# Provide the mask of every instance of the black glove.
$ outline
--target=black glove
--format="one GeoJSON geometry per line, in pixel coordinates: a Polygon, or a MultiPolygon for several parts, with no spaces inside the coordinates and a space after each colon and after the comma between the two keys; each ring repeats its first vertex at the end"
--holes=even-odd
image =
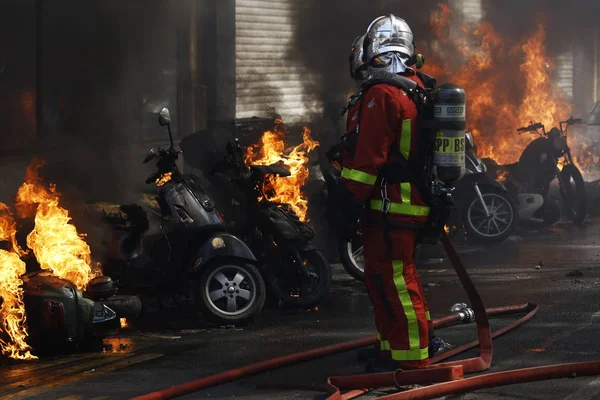
{"type": "Polygon", "coordinates": [[[343,184],[338,183],[334,189],[333,198],[332,222],[340,240],[349,240],[356,234],[357,228],[357,224],[363,204],[354,200],[354,194],[347,189],[343,184]]]}

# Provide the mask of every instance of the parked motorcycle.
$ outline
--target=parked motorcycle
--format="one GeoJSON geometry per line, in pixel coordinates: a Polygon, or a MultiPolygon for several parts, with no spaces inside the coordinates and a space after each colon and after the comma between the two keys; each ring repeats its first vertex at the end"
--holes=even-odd
{"type": "MultiPolygon", "coordinates": [[[[486,174],[486,166],[475,154],[472,134],[466,133],[466,164],[465,175],[455,185],[453,196],[455,208],[451,213],[448,223],[449,235],[453,237],[461,226],[465,228],[468,239],[478,242],[487,244],[498,243],[509,237],[517,226],[518,217],[515,204],[511,198],[507,189],[486,174]]],[[[351,276],[358,280],[364,281],[364,264],[362,239],[358,222],[356,234],[350,241],[340,242],[338,249],[342,265],[351,276]]],[[[332,152],[329,155],[332,166],[325,175],[329,193],[334,188],[341,175],[341,167],[338,161],[339,157],[332,152]]],[[[336,207],[331,202],[328,207],[336,207]]],[[[330,195],[326,200],[330,202],[330,195]]]]}
{"type": "MultiPolygon", "coordinates": [[[[170,148],[152,149],[143,163],[157,159],[157,171],[146,179],[146,184],[158,185],[157,215],[161,220],[155,225],[150,224],[150,230],[154,230],[154,234],[146,234],[149,226],[128,229],[121,232],[116,254],[105,270],[111,271],[110,275],[119,278],[120,284],[131,285],[138,287],[146,285],[153,293],[162,292],[190,295],[192,302],[201,307],[207,317],[220,323],[242,323],[251,319],[262,310],[266,296],[264,280],[255,266],[256,259],[251,250],[237,237],[227,232],[225,224],[210,198],[199,184],[195,176],[182,174],[176,164],[180,151],[175,151],[170,126],[170,114],[168,108],[163,108],[159,117],[159,125],[167,127],[170,140],[170,148]]],[[[133,217],[136,212],[121,207],[122,211],[133,217]]]]}
{"type": "Polygon", "coordinates": [[[532,227],[548,226],[557,221],[561,215],[560,206],[549,197],[550,183],[557,177],[561,197],[563,201],[563,210],[570,220],[581,226],[587,214],[587,190],[581,173],[573,161],[568,143],[567,127],[584,122],[580,119],[571,118],[559,123],[559,128],[553,128],[547,133],[542,123],[535,123],[517,130],[519,134],[527,132],[541,136],[529,144],[524,150],[518,162],[513,164],[499,166],[493,159],[484,159],[492,176],[502,176],[505,183],[517,202],[520,216],[526,225],[532,227]]]}
{"type": "Polygon", "coordinates": [[[243,159],[244,149],[237,138],[226,146],[227,154],[225,161],[216,166],[213,172],[236,184],[244,193],[247,206],[247,220],[241,234],[259,260],[264,276],[269,288],[282,305],[292,308],[311,308],[318,305],[329,292],[332,278],[330,267],[322,252],[310,245],[315,233],[307,224],[303,223],[289,206],[269,201],[263,185],[269,176],[290,177],[290,172],[282,165],[278,164],[265,166],[259,165],[246,166],[243,159]],[[227,170],[234,170],[235,178],[231,179],[224,174],[227,170]]]}

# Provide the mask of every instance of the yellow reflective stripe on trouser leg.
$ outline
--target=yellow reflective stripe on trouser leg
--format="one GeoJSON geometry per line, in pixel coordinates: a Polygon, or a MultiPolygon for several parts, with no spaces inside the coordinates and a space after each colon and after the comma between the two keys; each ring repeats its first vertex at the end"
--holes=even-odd
{"type": "Polygon", "coordinates": [[[425,312],[427,321],[431,321],[431,316],[429,311],[427,311],[425,312]]]}
{"type": "Polygon", "coordinates": [[[400,140],[400,152],[403,157],[407,160],[409,159],[411,143],[411,119],[407,119],[402,121],[402,128],[400,140]]]}
{"type": "Polygon", "coordinates": [[[401,202],[404,204],[411,204],[411,184],[408,182],[404,182],[406,183],[401,183],[400,186],[401,202]]]}
{"type": "Polygon", "coordinates": [[[344,168],[341,175],[343,178],[355,181],[372,186],[377,182],[377,176],[373,175],[357,170],[351,170],[347,168],[344,168]]]}
{"type": "Polygon", "coordinates": [[[392,354],[392,358],[399,361],[420,360],[428,358],[428,348],[420,349],[420,341],[419,322],[411,299],[406,284],[403,274],[404,265],[402,261],[393,261],[394,282],[406,317],[408,330],[409,346],[409,350],[390,349],[392,354]]]}

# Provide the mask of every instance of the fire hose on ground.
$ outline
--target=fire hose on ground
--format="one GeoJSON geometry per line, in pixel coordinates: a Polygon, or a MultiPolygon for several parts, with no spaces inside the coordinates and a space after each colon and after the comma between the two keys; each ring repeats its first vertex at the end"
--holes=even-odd
{"type": "MultiPolygon", "coordinates": [[[[477,328],[478,340],[445,352],[431,359],[431,366],[427,369],[390,372],[386,373],[329,377],[326,387],[310,389],[327,392],[329,400],[353,399],[373,389],[395,387],[399,389],[411,385],[428,385],[398,392],[378,399],[383,400],[430,399],[442,396],[498,386],[553,379],[600,375],[600,361],[554,365],[505,371],[464,378],[468,374],[485,371],[490,368],[493,355],[492,339],[501,335],[532,319],[539,307],[532,303],[485,309],[482,300],[452,244],[445,235],[441,241],[448,256],[466,292],[473,310],[462,309],[453,314],[433,321],[434,328],[439,329],[458,322],[470,322],[474,316],[477,328]],[[489,323],[488,317],[501,316],[527,313],[518,320],[492,333],[489,323]],[[444,363],[440,362],[479,345],[479,357],[444,363]]],[[[169,399],[272,370],[372,345],[377,343],[377,337],[368,337],[361,339],[337,344],[266,360],[137,397],[133,400],[146,400],[169,399]]]]}

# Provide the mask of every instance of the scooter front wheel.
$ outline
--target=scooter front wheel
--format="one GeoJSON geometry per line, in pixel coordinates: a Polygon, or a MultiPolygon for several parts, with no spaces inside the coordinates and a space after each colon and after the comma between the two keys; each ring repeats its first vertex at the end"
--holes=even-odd
{"type": "Polygon", "coordinates": [[[290,261],[281,266],[276,263],[268,264],[266,273],[270,288],[285,307],[310,309],[320,304],[329,291],[331,285],[332,277],[331,268],[322,252],[316,249],[314,250],[307,250],[300,253],[304,267],[308,270],[309,277],[305,276],[294,262],[290,261]]]}
{"type": "Polygon", "coordinates": [[[564,209],[569,219],[577,225],[582,225],[587,215],[588,201],[587,189],[586,189],[584,180],[581,173],[578,168],[573,165],[566,165],[560,173],[560,182],[563,187],[561,191],[564,202],[564,209]]]}
{"type": "Polygon", "coordinates": [[[232,259],[221,259],[207,266],[201,273],[197,288],[201,299],[201,306],[208,319],[218,323],[241,324],[251,321],[255,316],[261,312],[265,302],[266,291],[264,281],[260,273],[255,267],[240,260],[232,259]]]}

